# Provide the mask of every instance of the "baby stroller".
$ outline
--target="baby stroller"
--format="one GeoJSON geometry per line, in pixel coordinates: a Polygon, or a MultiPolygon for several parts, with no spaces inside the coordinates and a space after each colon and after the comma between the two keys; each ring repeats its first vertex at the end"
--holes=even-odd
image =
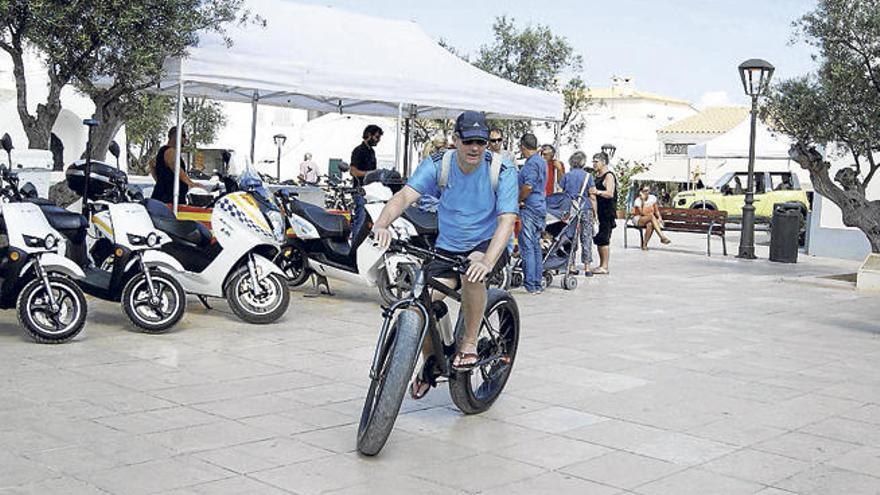
{"type": "Polygon", "coordinates": [[[577,279],[574,275],[573,271],[581,228],[580,215],[585,213],[581,207],[581,201],[574,201],[565,193],[556,193],[547,198],[547,217],[544,235],[542,239],[543,267],[543,275],[545,286],[549,287],[553,282],[554,275],[563,275],[562,286],[564,290],[574,290],[577,286],[577,279]]]}
{"type": "MultiPolygon", "coordinates": [[[[581,215],[590,214],[582,208],[585,198],[586,180],[575,201],[563,192],[550,195],[547,199],[547,214],[541,243],[543,260],[542,274],[544,287],[548,287],[552,285],[555,275],[563,275],[561,287],[566,290],[574,290],[577,286],[577,278],[574,273],[575,259],[581,232],[581,215]]],[[[523,280],[521,260],[517,257],[511,260],[511,267],[513,272],[511,286],[521,286],[523,280]]]]}

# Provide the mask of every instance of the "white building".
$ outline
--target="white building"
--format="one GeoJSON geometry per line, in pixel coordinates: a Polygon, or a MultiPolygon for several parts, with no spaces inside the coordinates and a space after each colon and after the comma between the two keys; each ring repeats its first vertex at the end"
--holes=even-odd
{"type": "MultiPolygon", "coordinates": [[[[586,129],[579,148],[590,154],[599,151],[603,144],[608,143],[615,145],[617,149],[615,159],[619,158],[644,162],[653,162],[657,152],[657,130],[673,122],[698,113],[690,102],[636,89],[635,82],[631,77],[613,77],[609,88],[591,88],[588,93],[592,103],[585,113],[586,129]]],[[[573,149],[564,147],[562,157],[567,157],[573,149]]]]}

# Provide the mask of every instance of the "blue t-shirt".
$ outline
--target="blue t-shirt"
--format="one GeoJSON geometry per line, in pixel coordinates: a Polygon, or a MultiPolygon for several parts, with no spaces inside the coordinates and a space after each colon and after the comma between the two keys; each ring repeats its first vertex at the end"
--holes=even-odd
{"type": "Polygon", "coordinates": [[[592,206],[589,200],[589,189],[595,185],[594,180],[592,175],[588,173],[583,169],[574,168],[564,175],[561,182],[561,186],[564,192],[573,200],[577,198],[585,179],[587,180],[587,184],[584,190],[584,195],[582,203],[583,208],[590,210],[592,206]]]}
{"type": "Polygon", "coordinates": [[[520,187],[527,185],[531,186],[531,193],[525,198],[524,205],[524,209],[539,215],[544,215],[546,212],[545,188],[547,179],[547,162],[536,152],[526,161],[519,173],[518,178],[518,183],[520,187]]]}
{"type": "Polygon", "coordinates": [[[441,191],[438,183],[440,175],[443,153],[437,153],[423,160],[406,184],[421,194],[439,197],[438,214],[439,235],[436,244],[438,248],[453,252],[467,252],[482,242],[492,238],[497,227],[497,216],[508,213],[518,214],[518,195],[515,166],[507,160],[503,161],[497,184],[497,191],[493,190],[490,174],[492,154],[487,151],[480,166],[469,174],[462,173],[457,160],[457,152],[453,151],[445,188],[441,191]]]}

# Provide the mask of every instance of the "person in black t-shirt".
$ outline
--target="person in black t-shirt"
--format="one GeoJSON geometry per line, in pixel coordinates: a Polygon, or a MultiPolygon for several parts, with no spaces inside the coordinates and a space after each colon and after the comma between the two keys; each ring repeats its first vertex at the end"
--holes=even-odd
{"type": "MultiPolygon", "coordinates": [[[[150,198],[166,203],[173,203],[173,193],[175,177],[174,171],[175,165],[177,126],[169,129],[167,143],[159,149],[154,163],[150,169],[150,175],[157,181],[150,198]]],[[[178,200],[178,204],[184,204],[188,188],[196,186],[187,173],[186,164],[182,159],[180,163],[178,200]]],[[[182,131],[182,144],[187,145],[187,137],[186,132],[182,131]]]]}
{"type": "MultiPolygon", "coordinates": [[[[362,136],[363,142],[352,151],[350,165],[350,172],[355,186],[363,186],[364,176],[369,172],[377,169],[377,162],[374,148],[379,142],[383,133],[382,129],[378,125],[370,124],[364,130],[362,136]]],[[[351,225],[351,233],[352,239],[356,238],[359,231],[365,221],[365,214],[364,209],[365,201],[362,195],[354,195],[353,200],[354,204],[354,208],[351,225]]]]}
{"type": "Polygon", "coordinates": [[[378,125],[370,124],[364,129],[362,137],[363,142],[352,151],[350,165],[350,174],[352,175],[355,185],[362,185],[364,176],[369,172],[377,169],[377,162],[375,152],[373,148],[379,143],[383,133],[382,129],[378,125]]]}

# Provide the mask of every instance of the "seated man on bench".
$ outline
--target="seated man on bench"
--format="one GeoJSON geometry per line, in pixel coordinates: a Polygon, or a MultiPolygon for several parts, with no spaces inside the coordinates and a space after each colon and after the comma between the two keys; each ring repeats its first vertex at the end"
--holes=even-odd
{"type": "Polygon", "coordinates": [[[662,218],[660,214],[658,202],[656,196],[650,194],[650,188],[644,185],[641,189],[633,204],[633,213],[632,222],[634,226],[645,228],[641,249],[646,250],[648,249],[647,245],[652,236],[653,232],[657,232],[663,244],[668,244],[672,242],[664,233],[662,229],[662,218]]]}

